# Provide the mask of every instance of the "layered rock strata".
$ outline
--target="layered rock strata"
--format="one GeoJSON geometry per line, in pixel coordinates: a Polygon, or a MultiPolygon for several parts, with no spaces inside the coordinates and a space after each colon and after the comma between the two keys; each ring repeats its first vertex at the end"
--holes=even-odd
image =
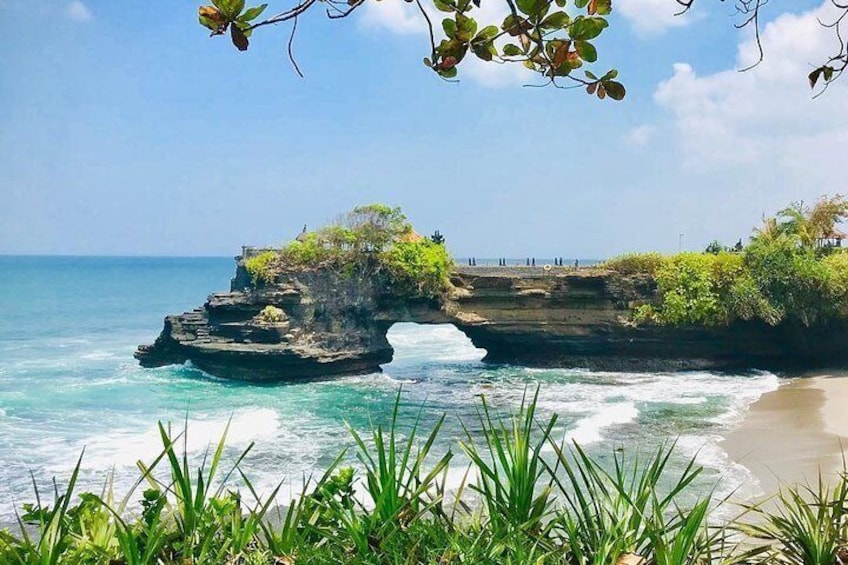
{"type": "Polygon", "coordinates": [[[465,333],[477,347],[487,350],[485,361],[540,366],[582,367],[613,370],[760,369],[845,365],[848,361],[848,326],[841,322],[808,328],[786,324],[774,328],[760,322],[740,322],[724,327],[675,327],[635,326],[630,320],[633,307],[657,301],[656,283],[648,276],[624,276],[608,271],[589,269],[577,272],[562,268],[457,268],[451,277],[455,288],[445,300],[410,299],[395,295],[386,279],[376,274],[353,274],[324,269],[281,272],[273,283],[258,287],[252,284],[240,257],[230,291],[211,295],[202,308],[166,318],[163,330],[152,346],[140,346],[135,355],[143,367],[151,367],[188,362],[216,376],[250,380],[298,380],[380,371],[380,365],[391,362],[393,350],[386,336],[391,325],[398,322],[451,323],[465,333]],[[282,313],[272,322],[260,314],[270,304],[282,313]]]}

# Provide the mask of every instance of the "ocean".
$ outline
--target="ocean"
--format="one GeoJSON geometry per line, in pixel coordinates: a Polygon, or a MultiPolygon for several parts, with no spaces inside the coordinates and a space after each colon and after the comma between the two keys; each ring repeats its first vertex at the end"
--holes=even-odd
{"type": "Polygon", "coordinates": [[[718,442],[759,396],[778,387],[778,378],[771,373],[720,374],[704,372],[664,373],[612,373],[573,369],[537,369],[481,363],[484,353],[452,326],[395,325],[388,334],[396,356],[380,373],[318,382],[257,385],[214,378],[189,365],[142,370],[131,356],[138,344],[152,342],[161,330],[163,316],[200,306],[210,292],[228,289],[235,262],[228,258],[0,257],[0,524],[12,522],[15,508],[33,500],[33,477],[41,489],[50,493],[53,478],[64,484],[83,450],[80,489],[100,492],[111,473],[119,497],[138,477],[136,461],[151,462],[160,452],[157,422],[170,422],[177,432],[188,426],[186,447],[197,462],[229,425],[227,458],[256,443],[242,467],[260,492],[270,492],[281,482],[281,502],[299,491],[305,476],[319,472],[352,442],[345,423],[361,431],[388,419],[398,391],[402,390],[401,426],[409,427],[421,409],[425,425],[446,412],[446,425],[433,451],[438,455],[449,449],[456,454],[454,469],[458,478],[465,468],[457,440],[463,436],[462,423],[475,435],[477,411],[482,394],[497,412],[508,413],[540,386],[540,416],[559,415],[555,438],[576,441],[597,457],[608,459],[616,448],[624,447],[627,455],[654,449],[663,442],[677,441],[673,469],[681,469],[692,456],[708,470],[699,478],[698,489],[723,494],[737,489],[737,497],[757,494],[757,486],[747,469],[729,460],[718,442]]]}

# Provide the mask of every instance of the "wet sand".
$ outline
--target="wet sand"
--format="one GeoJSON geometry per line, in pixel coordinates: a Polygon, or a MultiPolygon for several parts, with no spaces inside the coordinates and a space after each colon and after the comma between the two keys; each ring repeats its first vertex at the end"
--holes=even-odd
{"type": "Polygon", "coordinates": [[[750,407],[744,420],[720,444],[732,459],[748,468],[758,481],[763,494],[774,494],[782,483],[816,482],[820,471],[826,480],[833,480],[843,468],[843,444],[848,451],[848,371],[831,372],[821,372],[785,380],[778,389],[764,395],[750,407]]]}

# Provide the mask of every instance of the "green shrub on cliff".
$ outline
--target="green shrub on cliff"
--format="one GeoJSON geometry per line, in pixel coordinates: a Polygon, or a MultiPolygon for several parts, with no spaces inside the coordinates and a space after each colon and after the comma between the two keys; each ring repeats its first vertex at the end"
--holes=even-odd
{"type": "Polygon", "coordinates": [[[715,325],[726,321],[727,316],[718,295],[716,281],[713,270],[713,259],[717,255],[687,253],[671,257],[657,272],[656,278],[663,300],[657,312],[658,317],[662,322],[675,325],[682,324],[696,324],[715,325]]]}
{"type": "Polygon", "coordinates": [[[245,267],[251,278],[254,285],[259,284],[267,284],[273,282],[276,273],[275,264],[280,255],[275,251],[265,251],[265,252],[249,258],[244,263],[245,267]]]}
{"type": "Polygon", "coordinates": [[[828,273],[830,287],[833,299],[835,301],[838,314],[844,316],[848,316],[848,252],[840,251],[829,255],[822,260],[824,266],[828,273]]]}
{"type": "Polygon", "coordinates": [[[779,212],[777,217],[766,219],[761,227],[755,229],[750,245],[733,253],[711,249],[717,253],[682,253],[654,263],[644,255],[625,256],[608,261],[607,267],[627,274],[651,269],[657,280],[659,295],[658,304],[641,306],[634,311],[634,321],[674,325],[697,324],[725,324],[737,319],[763,321],[771,325],[788,322],[807,326],[836,317],[848,317],[848,256],[837,246],[841,236],[836,226],[848,213],[848,201],[841,195],[821,198],[812,208],[796,203],[779,212]]]}
{"type": "Polygon", "coordinates": [[[805,325],[809,325],[823,318],[832,317],[839,309],[834,291],[831,285],[830,273],[824,262],[818,259],[814,250],[797,244],[795,239],[787,236],[781,236],[771,241],[753,241],[746,250],[745,257],[746,268],[755,282],[763,296],[778,312],[784,312],[782,318],[797,321],[805,325]]]}
{"type": "Polygon", "coordinates": [[[738,319],[749,321],[760,320],[772,326],[787,321],[808,326],[821,321],[839,316],[848,316],[848,255],[837,253],[820,258],[814,250],[797,244],[793,238],[782,236],[773,239],[753,241],[743,254],[722,252],[717,254],[684,253],[669,257],[656,274],[660,300],[658,304],[639,307],[633,312],[636,323],[649,321],[670,325],[715,325],[726,324],[738,319]]]}
{"type": "Polygon", "coordinates": [[[384,265],[388,272],[396,292],[415,296],[435,298],[443,295],[450,285],[449,275],[453,266],[453,261],[445,246],[434,242],[429,239],[422,238],[413,240],[397,242],[386,251],[380,255],[379,260],[384,265]]]}
{"type": "Polygon", "coordinates": [[[258,315],[259,320],[265,323],[277,323],[282,322],[285,318],[285,314],[283,310],[272,305],[266,305],[258,315]]]}
{"type": "Polygon", "coordinates": [[[730,299],[734,285],[744,269],[742,256],[721,251],[716,254],[708,253],[682,253],[666,258],[655,274],[661,300],[659,304],[642,306],[635,311],[634,318],[637,322],[650,321],[671,325],[713,325],[726,324],[734,318],[730,299]]]}
{"type": "Polygon", "coordinates": [[[326,268],[349,276],[358,273],[369,276],[385,273],[390,282],[392,291],[400,295],[435,298],[443,295],[450,285],[449,276],[453,263],[447,248],[417,234],[400,209],[378,204],[357,207],[341,216],[332,224],[315,231],[301,233],[296,240],[286,245],[277,252],[268,252],[244,261],[255,285],[272,282],[276,273],[287,268],[308,269],[326,268]]]}
{"type": "Polygon", "coordinates": [[[294,241],[283,247],[280,253],[281,262],[286,265],[303,266],[317,266],[333,257],[333,248],[327,246],[317,233],[304,233],[298,240],[294,241]]]}
{"type": "Polygon", "coordinates": [[[608,269],[624,275],[633,275],[638,274],[651,275],[655,275],[660,268],[665,264],[667,259],[664,255],[654,252],[646,253],[630,253],[611,258],[599,265],[599,267],[608,269]]]}

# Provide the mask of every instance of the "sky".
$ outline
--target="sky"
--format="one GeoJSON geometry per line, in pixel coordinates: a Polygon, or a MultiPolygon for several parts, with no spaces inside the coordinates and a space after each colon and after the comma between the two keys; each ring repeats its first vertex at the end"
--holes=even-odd
{"type": "MultiPolygon", "coordinates": [[[[292,239],[305,224],[316,228],[357,204],[380,202],[402,207],[421,233],[441,230],[455,256],[497,257],[554,256],[601,258],[633,250],[700,250],[715,238],[731,245],[762,219],[790,202],[848,190],[844,161],[848,151],[848,79],[838,82],[823,96],[813,100],[805,76],[834,47],[833,38],[819,27],[817,18],[828,18],[829,0],[770,1],[762,28],[765,62],[741,74],[756,52],[749,30],[736,30],[733,3],[700,0],[691,13],[679,18],[674,0],[616,0],[611,25],[597,44],[603,69],[616,67],[629,92],[624,102],[600,101],[575,90],[524,87],[529,77],[503,66],[479,64],[460,69],[460,83],[443,82],[420,63],[430,47],[425,30],[402,0],[371,0],[347,20],[328,21],[319,11],[300,19],[293,49],[306,78],[296,76],[285,52],[290,29],[283,26],[256,31],[249,52],[239,54],[225,38],[211,38],[196,22],[196,2],[85,0],[0,0],[0,243],[0,254],[233,256],[244,245],[273,245],[292,239]]],[[[483,0],[483,14],[497,18],[501,0],[483,0]]],[[[269,12],[287,4],[272,0],[269,12]]]]}

